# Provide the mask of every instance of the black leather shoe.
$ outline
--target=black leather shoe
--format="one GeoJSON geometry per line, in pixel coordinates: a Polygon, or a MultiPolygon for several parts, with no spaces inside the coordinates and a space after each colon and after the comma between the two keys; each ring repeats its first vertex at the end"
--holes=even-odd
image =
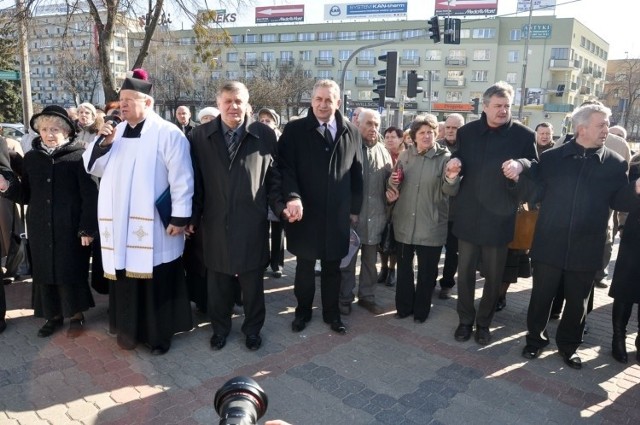
{"type": "Polygon", "coordinates": [[[278,270],[274,270],[272,273],[272,276],[275,278],[281,278],[282,276],[282,270],[281,272],[278,268],[278,270]]]}
{"type": "Polygon", "coordinates": [[[248,335],[246,338],[245,344],[248,349],[252,351],[256,351],[260,348],[262,343],[262,339],[260,335],[259,334],[256,334],[252,335],[248,335]]]}
{"type": "Polygon", "coordinates": [[[559,320],[561,316],[561,313],[551,313],[550,318],[550,320],[559,320]]]}
{"type": "Polygon", "coordinates": [[[216,351],[221,350],[226,344],[226,337],[221,335],[214,334],[211,339],[210,342],[211,348],[216,351]]]}
{"type": "Polygon", "coordinates": [[[389,269],[384,267],[383,267],[377,277],[377,283],[385,283],[387,278],[389,269]]]}
{"type": "Polygon", "coordinates": [[[396,270],[394,269],[389,269],[388,275],[386,280],[385,284],[387,287],[391,287],[395,286],[396,282],[396,270]]]}
{"type": "Polygon", "coordinates": [[[471,336],[473,328],[472,325],[468,325],[460,324],[457,328],[454,334],[454,337],[456,341],[463,342],[469,340],[471,336]]]}
{"type": "Polygon", "coordinates": [[[396,312],[394,316],[395,318],[399,319],[403,319],[407,317],[408,317],[414,313],[402,313],[396,312]]]}
{"type": "Polygon", "coordinates": [[[38,332],[38,337],[48,337],[52,335],[56,330],[62,327],[63,323],[63,318],[53,319],[47,321],[38,332]]]}
{"type": "Polygon", "coordinates": [[[491,335],[490,331],[488,327],[476,326],[475,339],[478,344],[483,345],[488,345],[491,341],[491,335]]]}
{"type": "Polygon", "coordinates": [[[335,332],[343,335],[346,334],[347,330],[345,325],[344,325],[340,319],[333,321],[330,325],[331,330],[335,332]]]}
{"type": "Polygon", "coordinates": [[[306,328],[306,323],[310,321],[310,319],[306,319],[301,317],[296,317],[293,321],[291,327],[293,332],[300,332],[306,328]]]}
{"type": "Polygon", "coordinates": [[[578,370],[582,368],[582,364],[581,359],[576,353],[567,354],[569,353],[559,352],[562,357],[565,363],[566,364],[570,367],[578,370]]]}
{"type": "Polygon", "coordinates": [[[540,356],[541,352],[542,352],[542,348],[539,348],[532,345],[527,345],[523,348],[522,355],[523,357],[527,359],[534,359],[540,356]]]}
{"type": "Polygon", "coordinates": [[[166,354],[169,351],[170,345],[168,346],[161,346],[153,347],[151,350],[151,355],[158,356],[166,354]]]}
{"type": "Polygon", "coordinates": [[[0,322],[0,334],[4,332],[6,330],[7,326],[6,320],[5,319],[1,319],[0,322]]]}
{"type": "Polygon", "coordinates": [[[626,344],[625,337],[621,337],[614,335],[612,342],[612,355],[615,360],[619,362],[624,364],[628,363],[628,354],[626,348],[626,344]]]}

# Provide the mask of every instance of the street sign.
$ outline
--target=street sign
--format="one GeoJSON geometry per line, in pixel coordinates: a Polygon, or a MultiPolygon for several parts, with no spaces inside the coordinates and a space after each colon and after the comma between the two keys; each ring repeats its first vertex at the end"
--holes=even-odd
{"type": "Polygon", "coordinates": [[[554,11],[556,4],[556,0],[518,0],[517,7],[517,12],[528,12],[530,9],[535,10],[554,11]]]}
{"type": "Polygon", "coordinates": [[[20,80],[20,74],[18,71],[0,70],[0,80],[20,80]]]}

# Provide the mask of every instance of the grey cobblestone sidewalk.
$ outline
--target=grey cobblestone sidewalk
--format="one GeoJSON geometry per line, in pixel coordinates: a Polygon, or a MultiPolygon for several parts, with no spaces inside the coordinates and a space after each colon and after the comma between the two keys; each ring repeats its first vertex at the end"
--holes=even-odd
{"type": "MultiPolygon", "coordinates": [[[[595,307],[588,319],[590,330],[580,351],[585,366],[579,371],[567,368],[552,344],[538,360],[527,361],[520,356],[524,341],[526,313],[532,282],[524,278],[510,288],[507,308],[496,314],[492,328],[494,343],[483,348],[472,341],[458,344],[452,336],[458,322],[454,300],[434,300],[430,318],[423,324],[394,318],[394,289],[379,285],[376,296],[387,312],[376,317],[354,304],[352,314],[344,318],[350,331],[344,337],[330,332],[316,308],[313,319],[303,333],[291,333],[290,326],[294,310],[293,281],[295,259],[288,257],[282,279],[266,278],[267,321],[263,331],[264,347],[256,352],[247,351],[239,329],[243,317],[234,317],[234,328],[223,351],[213,352],[209,347],[210,327],[205,316],[194,312],[197,328],[174,338],[172,349],[165,356],[153,357],[145,347],[129,352],[118,349],[114,338],[107,335],[107,297],[96,295],[97,306],[86,314],[86,334],[72,341],[61,332],[46,340],[35,336],[42,321],[33,317],[30,305],[31,284],[23,281],[6,286],[9,328],[0,337],[0,424],[218,424],[212,401],[216,390],[231,377],[245,374],[256,379],[269,396],[269,407],[265,419],[281,418],[297,425],[308,424],[628,424],[640,423],[640,366],[634,363],[635,312],[629,325],[630,364],[621,366],[610,356],[611,302],[606,289],[596,289],[595,307]]],[[[554,336],[556,323],[552,322],[549,333],[554,336]]],[[[314,304],[319,307],[319,290],[314,304]]]]}

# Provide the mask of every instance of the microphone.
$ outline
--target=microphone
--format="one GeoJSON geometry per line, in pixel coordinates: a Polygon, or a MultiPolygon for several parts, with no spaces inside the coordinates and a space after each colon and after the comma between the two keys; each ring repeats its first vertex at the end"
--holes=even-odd
{"type": "MultiPolygon", "coordinates": [[[[105,124],[109,124],[114,127],[121,122],[122,122],[122,120],[119,116],[115,115],[112,115],[104,117],[105,124]]],[[[103,142],[106,136],[104,135],[100,135],[96,141],[99,147],[103,148],[103,142]]]]}

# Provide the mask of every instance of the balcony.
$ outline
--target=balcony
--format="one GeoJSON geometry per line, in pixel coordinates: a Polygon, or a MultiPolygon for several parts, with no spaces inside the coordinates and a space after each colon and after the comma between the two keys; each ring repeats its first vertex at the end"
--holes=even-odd
{"type": "Polygon", "coordinates": [[[591,95],[591,88],[589,87],[582,86],[581,88],[580,86],[579,93],[581,95],[591,95]]]}
{"type": "Polygon", "coordinates": [[[315,65],[318,66],[333,66],[335,62],[334,58],[315,58],[315,65]]]}
{"type": "Polygon", "coordinates": [[[409,58],[400,57],[399,60],[399,65],[419,66],[420,64],[420,59],[419,57],[415,57],[409,58]]]}
{"type": "Polygon", "coordinates": [[[577,85],[575,82],[561,81],[550,81],[552,82],[547,82],[546,87],[547,90],[554,91],[576,91],[577,89],[577,85]],[[560,86],[565,86],[561,89],[560,86]]]}
{"type": "Polygon", "coordinates": [[[258,65],[259,61],[256,59],[240,59],[240,66],[245,67],[255,67],[258,65]]]}
{"type": "Polygon", "coordinates": [[[453,78],[455,79],[449,78],[445,78],[444,81],[444,86],[447,87],[464,87],[466,84],[466,79],[464,78],[453,78]]]}
{"type": "Polygon", "coordinates": [[[356,57],[356,65],[365,66],[372,66],[376,65],[376,58],[366,58],[356,57]]]}
{"type": "Polygon", "coordinates": [[[560,112],[569,113],[573,111],[574,107],[574,105],[570,104],[561,104],[545,103],[543,106],[543,111],[548,112],[560,112]]]}
{"type": "Polygon", "coordinates": [[[452,66],[466,66],[467,64],[467,59],[465,58],[446,58],[445,61],[445,65],[452,66]]]}
{"type": "Polygon", "coordinates": [[[294,66],[295,60],[292,58],[280,58],[276,60],[276,66],[279,67],[290,67],[294,66]]]}
{"type": "Polygon", "coordinates": [[[550,59],[549,64],[549,68],[553,70],[571,70],[580,69],[580,65],[579,61],[575,60],[561,59],[550,59]]]}
{"type": "Polygon", "coordinates": [[[368,87],[373,86],[373,78],[363,77],[357,77],[356,76],[355,81],[356,86],[363,87],[368,87]]]}
{"type": "Polygon", "coordinates": [[[590,75],[594,74],[593,73],[593,68],[591,67],[584,67],[583,70],[583,74],[590,75]]]}
{"type": "Polygon", "coordinates": [[[601,71],[593,71],[593,75],[595,78],[599,78],[600,79],[604,77],[603,72],[601,71]]]}

